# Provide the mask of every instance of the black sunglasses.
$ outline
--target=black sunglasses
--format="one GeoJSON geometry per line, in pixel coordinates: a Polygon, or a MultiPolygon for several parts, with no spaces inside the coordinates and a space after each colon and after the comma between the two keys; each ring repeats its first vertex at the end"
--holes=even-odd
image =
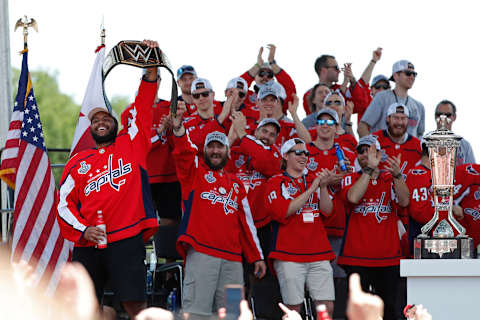
{"type": "Polygon", "coordinates": [[[383,89],[385,90],[390,89],[390,85],[386,84],[380,85],[381,84],[378,84],[374,85],[374,88],[378,90],[379,89],[383,89]]]}
{"type": "Polygon", "coordinates": [[[408,77],[413,75],[415,77],[417,76],[417,72],[409,70],[402,70],[404,71],[400,71],[402,72],[408,77]]]}
{"type": "Polygon", "coordinates": [[[269,70],[268,71],[266,70],[262,70],[257,74],[261,77],[267,76],[269,78],[273,78],[273,71],[269,70]]]}
{"type": "Polygon", "coordinates": [[[246,93],[245,93],[241,91],[239,91],[238,94],[239,97],[242,98],[246,96],[246,93]]]}
{"type": "Polygon", "coordinates": [[[360,145],[362,146],[357,147],[357,152],[358,154],[362,154],[367,151],[368,151],[369,147],[370,146],[364,145],[360,145]]]}
{"type": "Polygon", "coordinates": [[[309,151],[307,150],[291,150],[287,152],[290,153],[295,153],[295,155],[299,156],[303,154],[308,157],[309,155],[309,151]]]}
{"type": "Polygon", "coordinates": [[[340,69],[338,65],[334,65],[336,66],[326,66],[324,67],[328,69],[329,68],[333,68],[337,71],[340,71],[340,69]]]}
{"type": "Polygon", "coordinates": [[[338,100],[334,100],[336,101],[328,101],[324,104],[327,106],[331,106],[330,105],[334,104],[338,106],[342,105],[342,101],[338,100]]]}
{"type": "Polygon", "coordinates": [[[435,114],[435,115],[437,118],[441,116],[441,115],[445,115],[447,118],[451,118],[449,117],[453,116],[453,114],[449,112],[438,112],[436,113],[435,114]]]}
{"type": "Polygon", "coordinates": [[[210,93],[209,91],[204,91],[206,92],[196,93],[192,94],[193,98],[195,99],[199,99],[201,94],[202,97],[208,97],[210,93]]]}

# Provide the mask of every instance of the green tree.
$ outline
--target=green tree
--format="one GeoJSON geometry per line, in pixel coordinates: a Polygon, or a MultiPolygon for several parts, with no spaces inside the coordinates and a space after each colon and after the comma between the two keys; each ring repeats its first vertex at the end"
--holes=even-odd
{"type": "MultiPolygon", "coordinates": [[[[42,124],[46,147],[49,149],[49,159],[52,164],[65,164],[68,160],[70,147],[72,143],[73,137],[81,106],[75,102],[71,96],[60,92],[57,79],[58,72],[51,72],[43,70],[30,72],[33,89],[39,108],[40,117],[42,124]],[[69,149],[65,152],[54,152],[50,149],[69,149]]],[[[115,96],[110,101],[113,109],[119,118],[122,111],[128,104],[128,98],[121,96],[115,96]]],[[[14,97],[16,94],[20,71],[14,68],[12,73],[13,77],[14,97]]],[[[53,168],[55,179],[58,184],[63,171],[63,167],[53,168]]]]}

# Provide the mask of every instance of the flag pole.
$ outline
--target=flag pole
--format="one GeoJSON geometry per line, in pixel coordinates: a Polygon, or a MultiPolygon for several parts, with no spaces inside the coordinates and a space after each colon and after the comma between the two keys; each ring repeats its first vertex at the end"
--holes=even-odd
{"type": "Polygon", "coordinates": [[[22,18],[21,18],[16,22],[14,31],[16,31],[18,27],[23,27],[24,43],[24,50],[28,50],[28,34],[29,36],[28,28],[33,28],[38,34],[38,27],[37,23],[35,19],[31,18],[29,19],[26,15],[22,18]]]}

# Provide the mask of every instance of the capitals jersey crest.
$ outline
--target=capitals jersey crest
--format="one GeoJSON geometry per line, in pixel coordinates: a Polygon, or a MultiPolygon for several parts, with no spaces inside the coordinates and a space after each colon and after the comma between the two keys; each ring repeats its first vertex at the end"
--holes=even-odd
{"type": "Polygon", "coordinates": [[[119,191],[121,186],[125,183],[125,179],[117,180],[120,178],[130,173],[132,170],[131,164],[129,163],[124,164],[122,158],[118,158],[118,167],[114,169],[112,163],[113,156],[114,155],[110,154],[108,160],[108,165],[105,171],[104,171],[90,179],[87,185],[84,190],[85,195],[87,196],[93,191],[100,192],[101,187],[108,183],[113,190],[119,191]]]}

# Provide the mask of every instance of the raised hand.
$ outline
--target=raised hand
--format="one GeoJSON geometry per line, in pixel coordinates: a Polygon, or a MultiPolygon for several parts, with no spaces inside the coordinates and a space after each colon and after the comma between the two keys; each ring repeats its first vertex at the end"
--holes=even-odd
{"type": "Polygon", "coordinates": [[[296,114],[297,116],[298,105],[299,107],[299,99],[297,95],[296,94],[292,94],[293,101],[289,101],[288,104],[288,110],[292,117],[294,117],[296,114]]]}
{"type": "Polygon", "coordinates": [[[382,49],[383,48],[379,47],[377,49],[373,51],[372,58],[372,60],[376,62],[380,60],[382,55],[382,49]]]}
{"type": "Polygon", "coordinates": [[[257,64],[260,66],[258,67],[262,67],[264,63],[264,61],[262,57],[263,51],[263,47],[260,47],[259,52],[257,56],[257,64]]]}
{"type": "Polygon", "coordinates": [[[401,170],[401,154],[400,154],[396,157],[388,157],[386,161],[386,162],[388,166],[387,166],[384,168],[390,172],[391,172],[392,176],[396,176],[402,173],[401,170]]]}
{"type": "Polygon", "coordinates": [[[187,109],[186,110],[186,105],[184,101],[178,101],[176,114],[175,116],[171,116],[174,129],[182,125],[183,116],[187,109]]]}
{"type": "Polygon", "coordinates": [[[383,315],[383,311],[384,305],[382,300],[378,296],[363,292],[360,283],[360,276],[357,274],[352,274],[349,279],[349,296],[346,313],[349,320],[375,320],[382,319],[383,315]]]}
{"type": "Polygon", "coordinates": [[[271,64],[275,59],[276,46],[273,44],[268,44],[267,47],[269,50],[268,62],[271,64]]]}
{"type": "Polygon", "coordinates": [[[371,145],[370,145],[368,149],[368,159],[367,163],[368,167],[369,167],[375,170],[380,162],[381,158],[381,152],[376,150],[376,146],[375,143],[371,145]]]}

